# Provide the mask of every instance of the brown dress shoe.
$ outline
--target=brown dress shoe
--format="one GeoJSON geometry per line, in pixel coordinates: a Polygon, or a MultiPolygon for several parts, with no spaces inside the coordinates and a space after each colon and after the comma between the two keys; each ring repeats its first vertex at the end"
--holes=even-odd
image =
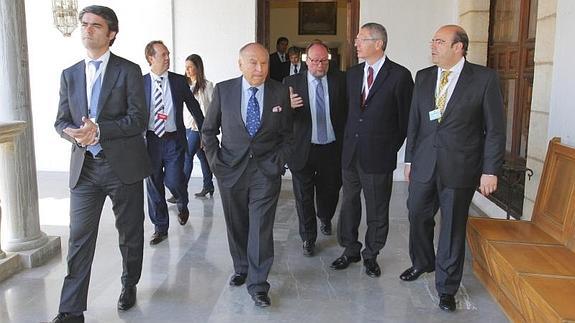
{"type": "Polygon", "coordinates": [[[168,237],[168,233],[166,232],[154,232],[150,241],[150,245],[157,245],[168,237]]]}
{"type": "Polygon", "coordinates": [[[189,210],[185,209],[186,210],[181,210],[178,214],[178,221],[180,225],[185,225],[187,222],[189,218],[189,210]]]}

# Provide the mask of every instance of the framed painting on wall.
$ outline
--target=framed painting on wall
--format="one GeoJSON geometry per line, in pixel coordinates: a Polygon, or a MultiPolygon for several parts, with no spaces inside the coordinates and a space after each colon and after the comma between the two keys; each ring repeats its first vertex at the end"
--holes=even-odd
{"type": "Polygon", "coordinates": [[[316,1],[312,2],[299,2],[299,13],[298,18],[299,24],[299,35],[336,35],[337,29],[337,2],[333,1],[325,1],[321,2],[316,1]]]}

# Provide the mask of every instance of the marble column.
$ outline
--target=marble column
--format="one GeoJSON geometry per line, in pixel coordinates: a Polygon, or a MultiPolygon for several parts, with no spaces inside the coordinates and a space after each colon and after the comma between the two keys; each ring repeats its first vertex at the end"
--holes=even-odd
{"type": "Polygon", "coordinates": [[[2,201],[5,205],[3,209],[4,225],[2,237],[4,250],[11,252],[20,252],[25,266],[30,267],[40,264],[55,253],[60,253],[60,242],[59,238],[50,239],[40,230],[38,194],[33,135],[33,127],[31,105],[25,11],[24,0],[0,0],[0,65],[2,69],[0,76],[0,122],[7,122],[15,120],[25,121],[27,125],[22,134],[15,138],[13,146],[13,159],[6,155],[6,151],[0,151],[0,167],[4,170],[2,182],[7,184],[2,186],[9,192],[2,192],[2,196],[8,196],[8,201],[2,201]]]}

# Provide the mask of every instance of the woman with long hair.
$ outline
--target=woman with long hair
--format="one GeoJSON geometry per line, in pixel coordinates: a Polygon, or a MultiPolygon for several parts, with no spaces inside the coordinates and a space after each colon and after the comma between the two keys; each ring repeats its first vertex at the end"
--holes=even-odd
{"type": "MultiPolygon", "coordinates": [[[[207,195],[213,196],[214,191],[213,176],[209,166],[204,152],[200,145],[200,130],[188,110],[184,108],[184,123],[186,127],[186,135],[188,144],[188,148],[185,156],[184,171],[186,179],[186,186],[189,181],[193,167],[193,158],[195,154],[200,162],[203,178],[203,187],[201,191],[195,194],[196,197],[204,197],[207,195]]],[[[213,91],[213,84],[205,78],[203,61],[200,56],[196,54],[192,54],[187,57],[185,61],[185,74],[191,90],[199,104],[205,117],[211,100],[213,91]]],[[[175,198],[171,197],[168,201],[175,203],[175,198]]]]}

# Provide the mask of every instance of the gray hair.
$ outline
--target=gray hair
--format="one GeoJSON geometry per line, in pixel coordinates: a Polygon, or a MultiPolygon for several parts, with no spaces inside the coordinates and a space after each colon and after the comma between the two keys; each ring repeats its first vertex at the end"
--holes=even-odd
{"type": "Polygon", "coordinates": [[[384,26],[378,23],[371,22],[365,24],[360,28],[369,30],[371,37],[375,39],[382,40],[383,44],[382,48],[384,52],[385,51],[387,46],[388,39],[387,32],[384,26]]]}

